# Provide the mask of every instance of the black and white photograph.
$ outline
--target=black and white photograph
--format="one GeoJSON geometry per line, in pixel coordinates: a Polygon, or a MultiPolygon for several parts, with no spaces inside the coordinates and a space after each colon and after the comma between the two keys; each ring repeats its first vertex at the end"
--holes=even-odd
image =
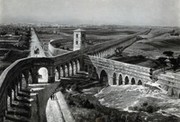
{"type": "Polygon", "coordinates": [[[180,0],[0,0],[0,122],[180,122],[180,0]]]}

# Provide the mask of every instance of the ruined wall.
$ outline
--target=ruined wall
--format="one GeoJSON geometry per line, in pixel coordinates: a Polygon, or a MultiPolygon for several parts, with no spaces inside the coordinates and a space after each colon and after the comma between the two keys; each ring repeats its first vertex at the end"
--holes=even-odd
{"type": "Polygon", "coordinates": [[[163,74],[165,73],[162,73],[157,76],[158,80],[157,82],[161,84],[162,88],[164,88],[167,92],[168,90],[168,95],[173,96],[175,96],[180,98],[180,74],[175,73],[171,73],[167,72],[168,73],[163,74]]]}

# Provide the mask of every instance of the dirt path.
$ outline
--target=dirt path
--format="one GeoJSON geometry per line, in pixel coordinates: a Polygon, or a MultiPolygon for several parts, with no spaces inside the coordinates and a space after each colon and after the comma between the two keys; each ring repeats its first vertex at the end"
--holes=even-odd
{"type": "Polygon", "coordinates": [[[29,57],[46,57],[46,56],[43,49],[41,44],[36,34],[34,29],[32,27],[31,29],[31,40],[30,49],[30,53],[29,57]]]}

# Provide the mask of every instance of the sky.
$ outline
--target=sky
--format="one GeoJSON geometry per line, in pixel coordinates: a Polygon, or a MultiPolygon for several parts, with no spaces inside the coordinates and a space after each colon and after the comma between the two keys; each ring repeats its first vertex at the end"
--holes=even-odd
{"type": "Polygon", "coordinates": [[[0,23],[40,23],[63,24],[67,24],[74,25],[85,24],[100,25],[105,24],[126,25],[138,25],[142,26],[146,25],[157,26],[180,26],[180,0],[0,0],[0,23]]]}

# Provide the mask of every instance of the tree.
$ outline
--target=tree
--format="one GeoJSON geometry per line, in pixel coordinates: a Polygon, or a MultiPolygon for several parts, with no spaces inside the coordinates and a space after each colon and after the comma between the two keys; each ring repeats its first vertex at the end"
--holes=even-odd
{"type": "Polygon", "coordinates": [[[169,57],[167,58],[173,58],[173,56],[174,52],[170,51],[164,51],[163,54],[167,56],[169,57]]]}
{"type": "Polygon", "coordinates": [[[120,56],[122,52],[122,47],[117,47],[115,50],[115,55],[120,56]]]}
{"type": "Polygon", "coordinates": [[[174,71],[176,71],[176,70],[179,66],[178,60],[174,58],[171,58],[169,59],[171,64],[174,71]]]}
{"type": "Polygon", "coordinates": [[[167,58],[163,57],[160,57],[156,60],[158,61],[160,66],[161,66],[162,69],[163,67],[163,71],[165,74],[165,68],[167,65],[165,61],[167,58]]]}

